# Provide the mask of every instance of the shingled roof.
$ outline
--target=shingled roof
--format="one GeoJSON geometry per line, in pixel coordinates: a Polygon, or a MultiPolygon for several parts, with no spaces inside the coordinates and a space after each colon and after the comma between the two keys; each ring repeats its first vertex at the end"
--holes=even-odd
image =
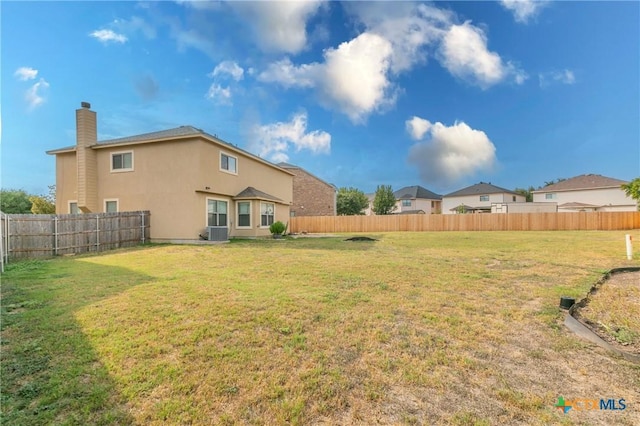
{"type": "Polygon", "coordinates": [[[206,135],[210,137],[219,138],[207,134],[203,131],[192,126],[187,125],[160,131],[151,132],[137,135],[100,141],[97,142],[98,145],[106,145],[126,143],[135,143],[153,140],[173,138],[196,135],[206,135]]]}
{"type": "Polygon", "coordinates": [[[243,199],[257,199],[282,202],[281,199],[261,191],[254,188],[250,186],[245,189],[238,194],[234,197],[232,197],[236,200],[243,199]]]}
{"type": "Polygon", "coordinates": [[[480,182],[480,183],[470,186],[448,194],[443,196],[445,197],[464,196],[481,195],[501,193],[505,193],[517,195],[514,191],[503,188],[493,185],[490,183],[480,182]]]}
{"type": "Polygon", "coordinates": [[[532,192],[556,192],[578,190],[602,188],[618,188],[623,184],[628,183],[625,181],[596,174],[584,174],[561,181],[544,187],[532,192]]]}
{"type": "Polygon", "coordinates": [[[439,195],[425,188],[418,185],[404,187],[394,192],[395,199],[422,199],[441,200],[443,195],[439,195]]]}

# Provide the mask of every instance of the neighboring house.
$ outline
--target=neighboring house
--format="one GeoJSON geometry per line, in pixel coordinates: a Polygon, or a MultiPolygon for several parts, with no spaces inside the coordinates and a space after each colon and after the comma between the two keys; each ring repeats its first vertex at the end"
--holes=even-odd
{"type": "Polygon", "coordinates": [[[497,203],[526,203],[526,197],[513,191],[493,185],[489,183],[480,182],[480,183],[467,187],[443,196],[442,207],[443,214],[474,213],[491,212],[492,204],[497,203]]]}
{"type": "Polygon", "coordinates": [[[282,162],[277,165],[293,174],[293,201],[290,210],[291,216],[333,216],[337,215],[337,188],[298,166],[282,162]]]}
{"type": "Polygon", "coordinates": [[[509,203],[493,203],[491,207],[491,213],[554,213],[558,211],[557,203],[541,202],[511,202],[509,203]]]}
{"type": "Polygon", "coordinates": [[[394,192],[394,195],[397,200],[395,214],[428,214],[441,213],[442,205],[442,196],[435,193],[423,187],[416,185],[402,188],[394,192]]]}
{"type": "Polygon", "coordinates": [[[637,203],[621,189],[621,185],[629,182],[596,174],[584,174],[546,186],[533,192],[533,202],[551,202],[558,203],[558,212],[593,211],[637,211],[637,203]]]}
{"type": "Polygon", "coordinates": [[[229,237],[252,237],[269,235],[269,225],[278,220],[287,222],[292,198],[292,173],[191,126],[182,126],[177,128],[116,139],[97,141],[96,113],[90,110],[90,104],[82,102],[82,107],[76,111],[77,145],[46,152],[56,157],[56,212],[60,214],[149,210],[151,214],[151,241],[181,241],[198,240],[203,233],[207,239],[225,240],[229,237]]]}

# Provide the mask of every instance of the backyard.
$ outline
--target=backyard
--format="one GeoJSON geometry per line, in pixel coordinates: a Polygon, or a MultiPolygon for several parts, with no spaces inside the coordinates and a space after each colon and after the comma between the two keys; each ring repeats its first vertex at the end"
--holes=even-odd
{"type": "MultiPolygon", "coordinates": [[[[457,425],[640,424],[640,366],[576,337],[563,326],[564,312],[557,308],[561,295],[581,299],[601,276],[612,267],[639,266],[639,256],[626,260],[623,231],[557,231],[553,232],[414,232],[366,234],[377,241],[343,241],[353,234],[321,238],[237,241],[220,245],[151,245],[106,253],[10,263],[2,277],[2,415],[0,423],[16,425],[57,424],[452,424],[457,425]],[[560,396],[567,400],[624,399],[626,410],[586,410],[577,406],[565,413],[555,406],[560,396]]],[[[637,337],[637,322],[630,322],[627,338],[637,337]]]]}

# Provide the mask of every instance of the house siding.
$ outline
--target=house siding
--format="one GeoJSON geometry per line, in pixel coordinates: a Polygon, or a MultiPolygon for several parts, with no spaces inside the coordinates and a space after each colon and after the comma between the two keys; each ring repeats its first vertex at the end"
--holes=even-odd
{"type": "Polygon", "coordinates": [[[291,207],[292,215],[299,216],[333,216],[337,214],[336,207],[336,188],[322,181],[304,170],[300,168],[288,168],[288,170],[294,174],[293,181],[293,203],[291,207]]]}
{"type": "MultiPolygon", "coordinates": [[[[580,209],[567,210],[562,208],[562,204],[569,203],[582,203],[597,206],[596,211],[634,211],[638,208],[635,201],[626,195],[626,193],[620,188],[600,188],[596,189],[588,189],[564,191],[537,191],[533,193],[533,202],[553,202],[558,204],[558,211],[576,211],[580,209]],[[546,199],[546,194],[555,194],[555,198],[551,199],[546,199]]],[[[593,210],[593,208],[587,208],[587,210],[593,210]]]]}
{"type": "Polygon", "coordinates": [[[461,205],[461,204],[473,207],[484,207],[490,210],[492,203],[512,203],[514,195],[516,198],[515,202],[525,202],[527,197],[517,194],[517,195],[509,193],[494,193],[492,194],[478,194],[463,196],[443,197],[442,209],[442,213],[447,214],[456,214],[456,211],[450,211],[453,209],[461,205]],[[488,201],[480,201],[480,195],[488,195],[488,201]]]}

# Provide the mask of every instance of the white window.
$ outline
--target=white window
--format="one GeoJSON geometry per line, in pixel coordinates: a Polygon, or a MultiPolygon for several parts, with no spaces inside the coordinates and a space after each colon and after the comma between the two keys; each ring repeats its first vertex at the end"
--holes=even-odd
{"type": "Polygon", "coordinates": [[[132,150],[127,152],[115,152],[111,154],[111,171],[114,172],[129,171],[133,171],[133,154],[132,150]]]}
{"type": "Polygon", "coordinates": [[[251,228],[251,202],[247,201],[242,201],[237,203],[237,228],[251,228]]]}
{"type": "Polygon", "coordinates": [[[480,195],[480,201],[489,201],[489,195],[480,195]]]}
{"type": "Polygon", "coordinates": [[[549,200],[552,199],[556,199],[556,194],[554,193],[546,193],[545,195],[545,199],[549,200]]]}
{"type": "Polygon", "coordinates": [[[207,199],[207,226],[227,226],[227,201],[218,200],[212,199],[207,199]]]}
{"type": "Polygon", "coordinates": [[[261,227],[267,227],[274,223],[274,219],[275,205],[274,203],[270,203],[262,202],[261,205],[261,227]]]}
{"type": "Polygon", "coordinates": [[[75,201],[69,201],[69,214],[78,214],[80,213],[78,207],[77,202],[75,201]]]}
{"type": "Polygon", "coordinates": [[[237,174],[237,158],[233,156],[223,153],[221,153],[220,162],[220,169],[230,173],[237,174]]]}
{"type": "Polygon", "coordinates": [[[104,209],[106,213],[114,213],[118,212],[118,200],[105,200],[105,209],[104,209]]]}
{"type": "Polygon", "coordinates": [[[412,203],[411,204],[411,200],[402,200],[402,206],[405,207],[411,207],[412,203]]]}

